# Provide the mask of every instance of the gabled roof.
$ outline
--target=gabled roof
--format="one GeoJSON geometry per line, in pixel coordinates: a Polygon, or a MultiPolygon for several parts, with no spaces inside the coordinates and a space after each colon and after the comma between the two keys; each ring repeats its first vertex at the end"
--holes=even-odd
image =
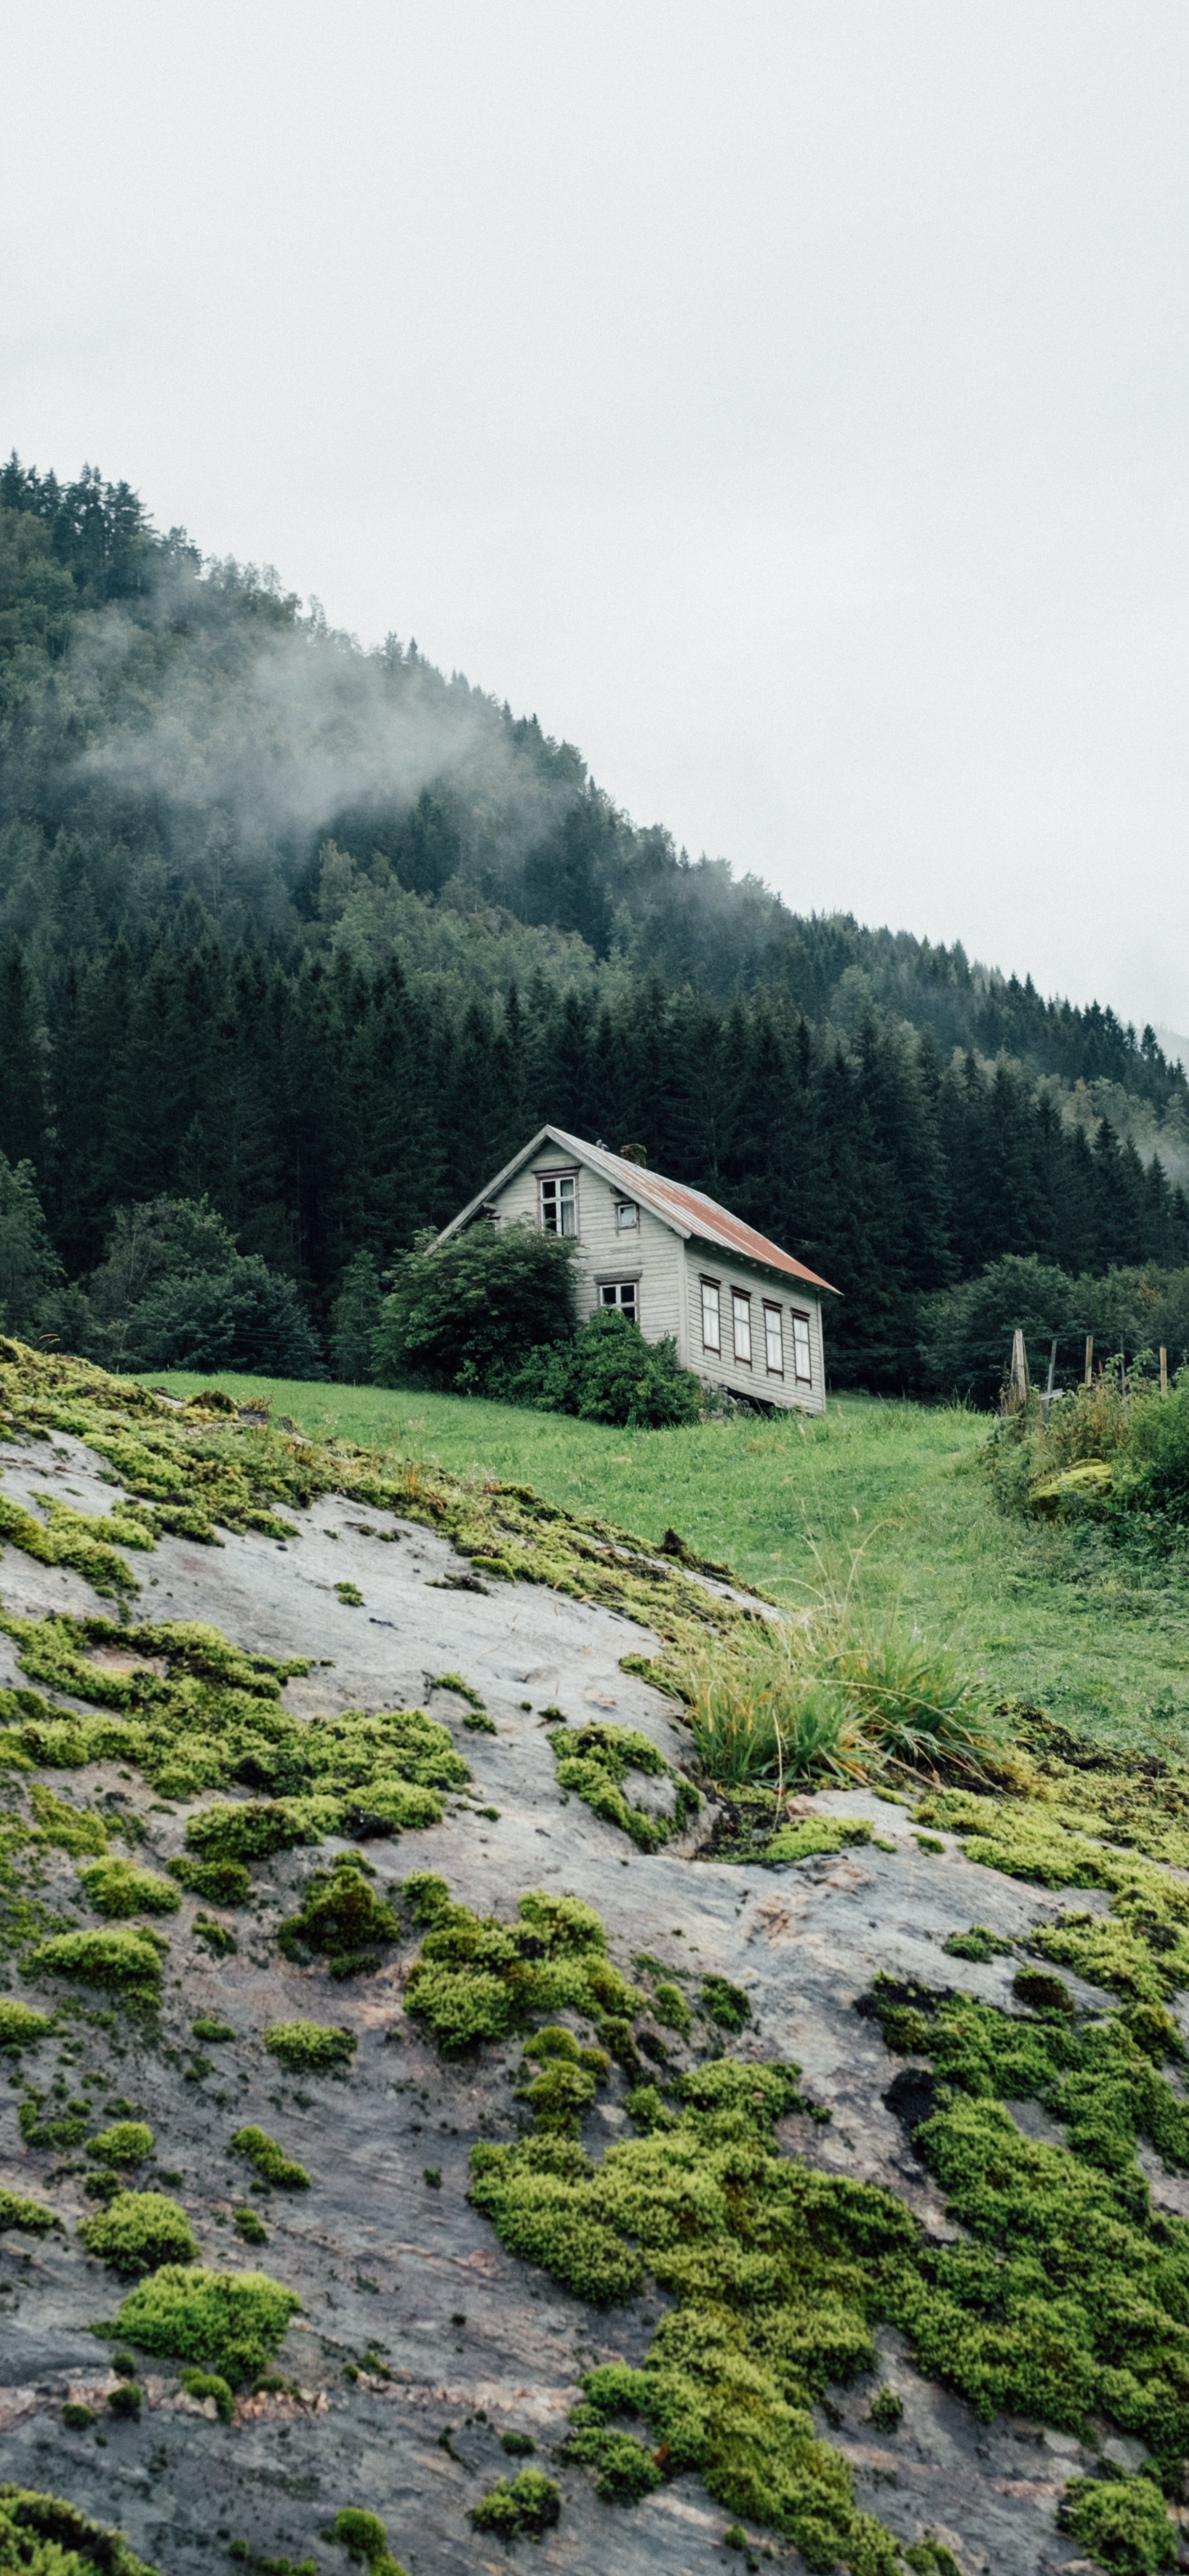
{"type": "Polygon", "coordinates": [[[621,1196],[642,1205],[684,1239],[695,1239],[826,1292],[839,1294],[829,1283],[708,1196],[549,1124],[543,1127],[442,1232],[438,1241],[447,1241],[483,1209],[547,1141],[568,1157],[599,1173],[621,1196]]]}

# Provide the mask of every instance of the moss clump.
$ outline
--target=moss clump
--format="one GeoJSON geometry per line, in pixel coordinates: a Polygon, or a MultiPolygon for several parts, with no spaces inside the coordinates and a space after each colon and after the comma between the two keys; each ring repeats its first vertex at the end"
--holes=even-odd
{"type": "Polygon", "coordinates": [[[590,1722],[575,1729],[554,1724],[550,1736],[559,1788],[580,1797],[601,1819],[621,1829],[642,1851],[656,1851],[685,1828],[700,1808],[699,1794],[690,1782],[678,1774],[645,1734],[600,1722],[590,1722]],[[672,1812],[660,1814],[629,1802],[622,1784],[630,1771],[676,1783],[672,1812]]]}
{"type": "Polygon", "coordinates": [[[207,2044],[218,2044],[235,2040],[238,2035],[233,2025],[213,2016],[199,2016],[192,2021],[191,2028],[194,2038],[207,2044]]]}
{"type": "Polygon", "coordinates": [[[125,1917],[141,1913],[164,1914],[176,1912],[181,1904],[178,1889],[168,1880],[120,1858],[105,1858],[79,1873],[89,1901],[98,1912],[109,1918],[125,1917]]]}
{"type": "Polygon", "coordinates": [[[513,2480],[499,2480],[470,2511],[469,2517],[476,2530],[493,2533],[507,2540],[520,2536],[539,2537],[560,2520],[561,2498],[557,2484],[539,2471],[529,2469],[520,2472],[513,2480]]]}
{"type": "Polygon", "coordinates": [[[108,2394],[107,2405],[109,2412],[118,2417],[137,2419],[141,2413],[144,2401],[144,2391],[134,2381],[128,2380],[108,2394]]]}
{"type": "Polygon", "coordinates": [[[155,2576],[155,2571],[133,2555],[121,2534],[90,2521],[71,2504],[53,2496],[0,2483],[0,2563],[15,2576],[155,2576]]]}
{"type": "Polygon", "coordinates": [[[90,2130],[92,2107],[89,2098],[79,2097],[64,2100],[60,2107],[45,2114],[44,2107],[47,2097],[41,2089],[28,2088],[18,2110],[18,2124],[22,2138],[30,2147],[67,2149],[80,2144],[90,2130]]]}
{"type": "Polygon", "coordinates": [[[329,1872],[316,1872],[307,1883],[299,1913],[279,1925],[277,1939],[284,1956],[303,1965],[315,1956],[324,1956],[331,1974],[340,1977],[379,1965],[383,1949],[399,1935],[399,1922],[391,1907],[376,1896],[362,1867],[348,1855],[341,1856],[329,1872]]]}
{"type": "Polygon", "coordinates": [[[160,1936],[141,1930],[72,1932],[50,1938],[33,1950],[28,1964],[33,1973],[56,1976],[123,1993],[130,1998],[156,1999],[162,1974],[162,1957],[168,1946],[160,1936]]]}
{"type": "Polygon", "coordinates": [[[227,2380],[219,2373],[190,2368],[181,2372],[181,2385],[186,2394],[201,2404],[213,2400],[218,2417],[224,2421],[230,2421],[234,2414],[234,2394],[227,2380]]]}
{"type": "Polygon", "coordinates": [[[946,1954],[980,1964],[989,1964],[996,1956],[1010,1955],[1017,1945],[1011,1940],[1002,1938],[986,1927],[976,1924],[963,1931],[949,1935],[942,1946],[946,1954]]]}
{"type": "Polygon", "coordinates": [[[1069,2483],[1062,2501],[1060,2519],[1063,2527],[1107,2569],[1120,2571],[1120,2576],[1151,2576],[1178,2563],[1177,2539],[1158,2486],[1142,2474],[1130,2478],[1078,2479],[1069,2483]]]}
{"type": "Polygon", "coordinates": [[[1013,1990],[1017,1999],[1033,2012],[1054,2012],[1071,2018],[1076,2010],[1073,1996],[1060,1978],[1044,1970],[1024,1967],[1018,1970],[1013,1979],[1013,1990]]]}
{"type": "Polygon", "coordinates": [[[655,2017],[663,2026],[674,2030],[682,2037],[687,2037],[692,2027],[692,2012],[679,1987],[667,1980],[661,1980],[655,1987],[653,2008],[655,2017]]]}
{"type": "Polygon", "coordinates": [[[57,1796],[43,1782],[34,1782],[29,1790],[30,1804],[37,1828],[37,1840],[63,1850],[73,1856],[104,1853],[107,1847],[107,1831],[102,1819],[89,1809],[81,1809],[57,1796]]]}
{"type": "Polygon", "coordinates": [[[518,2457],[526,2457],[535,2454],[536,2444],[532,2437],[511,2428],[501,2433],[500,2438],[501,2446],[507,2455],[518,2457]]]}
{"type": "Polygon", "coordinates": [[[260,2272],[216,2272],[167,2264],[129,2293],[118,2312],[117,2329],[130,2343],[145,2350],[216,2369],[235,2387],[264,2370],[274,2358],[291,2320],[302,2304],[295,2293],[260,2272]]]}
{"type": "Polygon", "coordinates": [[[144,2122],[129,2119],[117,2121],[88,2141],[88,2154],[103,2163],[116,2168],[130,2166],[143,2161],[152,2151],[154,2140],[153,2130],[144,2122]]]}
{"type": "Polygon", "coordinates": [[[33,2045],[51,2034],[56,2025],[53,2017],[11,1998],[0,1998],[0,2050],[19,2050],[33,2045]]]}
{"type": "Polygon", "coordinates": [[[304,2190],[310,2188],[310,2175],[301,2164],[287,2157],[281,2147],[258,2126],[250,2125],[238,2129],[231,2141],[231,2151],[244,2156],[264,2181],[273,2187],[290,2190],[304,2190]]]}
{"type": "Polygon", "coordinates": [[[77,1513],[55,1499],[46,1499],[47,1520],[43,1524],[8,1497],[0,1495],[0,1541],[47,1565],[68,1565],[79,1571],[99,1595],[121,1595],[138,1591],[140,1584],[109,1539],[117,1535],[126,1546],[152,1547],[152,1535],[141,1523],[122,1516],[94,1517],[77,1513]]]}
{"type": "Polygon", "coordinates": [[[66,2428],[72,2430],[87,2430],[97,2421],[95,2410],[82,2402],[68,2401],[61,2409],[61,2420],[66,2428]]]}
{"type": "Polygon", "coordinates": [[[270,2024],[263,2034],[265,2048],[292,2073],[321,2074],[342,2072],[349,2067],[358,2045],[355,2035],[348,2031],[307,2021],[270,2024]]]}
{"type": "Polygon", "coordinates": [[[0,2230],[12,2229],[35,2234],[45,2234],[62,2224],[55,2213],[43,2204],[29,2197],[0,2188],[0,2230]]]}
{"type": "Polygon", "coordinates": [[[265,2244],[269,2241],[268,2232],[257,2213],[249,2207],[240,2207],[233,2212],[233,2222],[236,2232],[244,2242],[251,2244],[265,2244]]]}
{"type": "Polygon", "coordinates": [[[869,2420],[880,2430],[890,2434],[898,2428],[903,2418],[904,2408],[902,2398],[890,2387],[884,2384],[874,2393],[869,2410],[869,2420]]]}
{"type": "Polygon", "coordinates": [[[702,2009],[710,2019],[722,2028],[732,2033],[740,2032],[751,2019],[751,2004],[745,1992],[720,1975],[712,1973],[703,1978],[700,1997],[702,2009]]]}
{"type": "Polygon", "coordinates": [[[123,2275],[136,2276],[156,2269],[160,2264],[183,2265],[192,2262],[200,2250],[185,2212],[176,2202],[157,2192],[118,2192],[101,2213],[79,2225],[79,2235],[86,2248],[123,2275]]]}
{"type": "Polygon", "coordinates": [[[378,2517],[360,2509],[347,2507],[337,2513],[329,2535],[346,2550],[353,2561],[367,2565],[373,2576],[406,2576],[406,2571],[390,2554],[385,2527],[378,2517]]]}
{"type": "Polygon", "coordinates": [[[207,1904],[228,1907],[243,1903],[249,1894],[251,1883],[249,1870],[243,1863],[235,1861],[196,1861],[184,1855],[170,1860],[166,1865],[170,1873],[181,1887],[207,1904]]]}
{"type": "Polygon", "coordinates": [[[519,1921],[510,1926],[451,1902],[445,1881],[421,1872],[406,1882],[403,1892],[418,1922],[430,1926],[407,1982],[407,2009],[427,2023],[438,2046],[448,2053],[525,2028],[541,2016],[569,2008],[590,2018],[602,2036],[630,2029],[630,2018],[644,2007],[645,1995],[629,1985],[608,1959],[602,1924],[593,1910],[573,1899],[533,1892],[519,1899],[519,1921]]]}
{"type": "Polygon", "coordinates": [[[868,1844],[872,1838],[872,1828],[866,1819],[849,1820],[822,1815],[787,1823],[780,1827],[765,1844],[760,1856],[765,1865],[789,1864],[814,1856],[832,1856],[847,1848],[868,1844]]]}

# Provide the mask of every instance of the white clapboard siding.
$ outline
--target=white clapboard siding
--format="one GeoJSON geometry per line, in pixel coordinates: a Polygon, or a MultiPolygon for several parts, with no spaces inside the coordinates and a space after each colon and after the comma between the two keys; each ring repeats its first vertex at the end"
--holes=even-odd
{"type": "Polygon", "coordinates": [[[686,1364],[709,1382],[775,1406],[817,1412],[825,1409],[824,1353],[819,1299],[785,1274],[768,1274],[721,1259],[714,1248],[694,1238],[684,1243],[685,1269],[686,1364]],[[702,1348],[702,1282],[704,1278],[718,1282],[722,1350],[718,1356],[702,1348]],[[734,1359],[732,1289],[743,1290],[750,1295],[752,1365],[734,1359]],[[794,1312],[809,1318],[812,1384],[795,1379],[792,1319],[794,1312]],[[784,1375],[770,1374],[767,1365],[764,1304],[780,1307],[784,1375]]]}
{"type": "Polygon", "coordinates": [[[590,1314],[599,1301],[599,1287],[606,1280],[636,1278],[639,1327],[650,1341],[673,1336],[680,1361],[709,1382],[769,1404],[815,1412],[825,1409],[825,1382],[820,1300],[782,1273],[767,1273],[722,1260],[709,1245],[685,1240],[642,1206],[637,1229],[620,1232],[614,1217],[620,1193],[588,1166],[568,1161],[559,1148],[547,1143],[488,1201],[501,1223],[539,1220],[539,1180],[542,1175],[574,1172],[577,1185],[579,1260],[576,1273],[580,1315],[590,1314]],[[704,1274],[720,1283],[722,1351],[716,1356],[703,1349],[701,1283],[704,1274]],[[734,1286],[751,1295],[752,1366],[734,1360],[731,1291],[734,1286]],[[794,1310],[809,1319],[812,1384],[796,1381],[791,1318],[794,1310]],[[767,1370],[764,1301],[780,1305],[784,1375],[767,1370]]]}

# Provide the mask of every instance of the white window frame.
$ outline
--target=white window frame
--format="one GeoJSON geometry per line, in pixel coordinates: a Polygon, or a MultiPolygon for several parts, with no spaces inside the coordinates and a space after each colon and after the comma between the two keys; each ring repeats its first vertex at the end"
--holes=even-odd
{"type": "Polygon", "coordinates": [[[639,1231],[639,1208],[637,1203],[622,1199],[615,1202],[615,1220],[617,1232],[639,1231]]]}
{"type": "Polygon", "coordinates": [[[640,1317],[639,1304],[639,1280],[637,1276],[616,1280],[599,1280],[597,1287],[598,1301],[601,1309],[629,1314],[631,1320],[639,1326],[640,1317]]]}
{"type": "Polygon", "coordinates": [[[537,1173],[538,1217],[541,1230],[568,1239],[577,1239],[580,1232],[579,1209],[579,1175],[576,1167],[563,1167],[537,1173]],[[547,1206],[554,1215],[559,1211],[564,1214],[567,1208],[572,1212],[573,1222],[570,1228],[547,1221],[547,1206]],[[571,1184],[569,1199],[559,1195],[561,1185],[567,1182],[571,1184]],[[550,1199],[546,1199],[546,1189],[550,1192],[550,1199]]]}
{"type": "Polygon", "coordinates": [[[797,1384],[812,1385],[812,1338],[810,1318],[807,1313],[791,1310],[794,1362],[794,1376],[797,1384]]]}
{"type": "Polygon", "coordinates": [[[721,1318],[721,1293],[719,1280],[702,1275],[700,1279],[702,1323],[702,1346],[704,1351],[720,1358],[722,1349],[721,1318]]]}
{"type": "Polygon", "coordinates": [[[784,1377],[783,1308],[779,1302],[765,1299],[763,1303],[766,1365],[767,1373],[784,1377]],[[779,1356],[774,1359],[773,1354],[774,1343],[779,1356]]]}
{"type": "Polygon", "coordinates": [[[751,1293],[732,1286],[731,1293],[732,1315],[733,1353],[736,1365],[751,1367],[753,1363],[751,1317],[751,1293]]]}

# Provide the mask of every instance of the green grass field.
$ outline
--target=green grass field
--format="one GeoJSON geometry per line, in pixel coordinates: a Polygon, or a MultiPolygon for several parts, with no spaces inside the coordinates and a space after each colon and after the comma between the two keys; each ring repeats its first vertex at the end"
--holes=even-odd
{"type": "Polygon", "coordinates": [[[597,1514],[653,1543],[672,1525],[700,1554],[730,1563],[742,1577],[785,1603],[803,1601],[820,1580],[814,1542],[835,1581],[845,1580],[860,1549],[857,1585],[864,1609],[876,1620],[892,1615],[931,1643],[949,1646],[1000,1695],[1039,1701],[1067,1723],[1114,1740],[1182,1751],[1189,1743],[1189,1584],[1180,1573],[1139,1567],[1089,1526],[1064,1531],[1007,1520],[997,1509],[977,1461],[989,1426],[977,1415],[860,1398],[832,1399],[826,1418],[741,1418],[664,1432],[614,1430],[479,1400],[310,1383],[175,1375],[155,1381],[182,1395],[213,1382],[239,1398],[257,1388],[304,1429],[437,1462],[454,1473],[522,1482],[577,1514],[597,1514]]]}

